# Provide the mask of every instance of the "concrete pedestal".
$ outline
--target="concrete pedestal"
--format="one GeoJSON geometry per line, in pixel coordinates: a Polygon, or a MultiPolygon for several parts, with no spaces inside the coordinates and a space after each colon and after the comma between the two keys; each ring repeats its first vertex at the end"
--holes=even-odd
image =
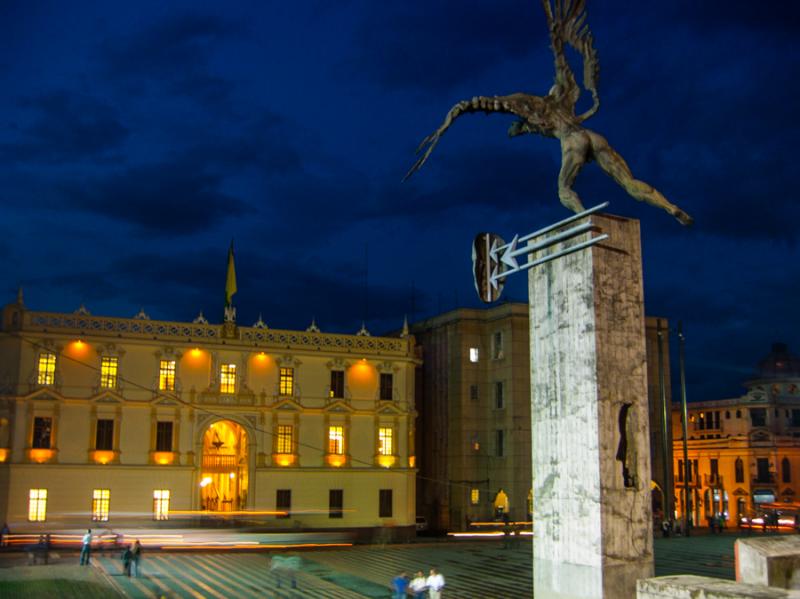
{"type": "MultiPolygon", "coordinates": [[[[536,599],[605,599],[636,596],[636,580],[653,576],[652,529],[645,334],[639,221],[604,215],[587,216],[601,233],[609,233],[609,239],[529,271],[532,408],[534,527],[534,592],[536,599]]],[[[571,246],[589,238],[587,233],[567,242],[571,246]]]]}
{"type": "Polygon", "coordinates": [[[744,583],[765,585],[771,587],[800,590],[800,536],[788,536],[738,539],[735,544],[736,580],[744,583]]]}

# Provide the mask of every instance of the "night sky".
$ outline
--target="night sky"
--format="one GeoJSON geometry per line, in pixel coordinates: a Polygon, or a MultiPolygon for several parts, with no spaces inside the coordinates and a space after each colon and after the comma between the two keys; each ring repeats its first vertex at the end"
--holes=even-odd
{"type": "MultiPolygon", "coordinates": [[[[251,324],[261,315],[270,328],[306,328],[313,316],[323,331],[354,333],[364,320],[373,335],[399,328],[405,314],[416,320],[458,306],[479,306],[472,284],[470,246],[475,233],[490,230],[510,239],[570,215],[557,200],[558,141],[530,136],[507,138],[511,116],[464,115],[443,138],[422,171],[401,184],[419,143],[459,99],[521,91],[545,95],[552,84],[553,69],[543,11],[538,0],[468,0],[209,3],[207,2],[0,2],[0,250],[4,303],[13,301],[19,284],[31,309],[73,312],[82,302],[94,315],[131,316],[142,307],[154,319],[190,321],[202,310],[211,322],[221,322],[227,248],[234,238],[239,291],[234,298],[241,324],[251,324]]],[[[686,230],[663,211],[634,202],[595,165],[585,167],[575,186],[587,207],[609,200],[609,212],[642,219],[646,312],[685,324],[690,401],[735,397],[773,341],[783,341],[800,354],[798,291],[797,105],[800,94],[800,3],[742,0],[639,2],[589,0],[589,18],[600,60],[600,112],[585,125],[606,136],[635,172],[695,218],[695,227],[686,230]]],[[[518,274],[506,289],[505,299],[526,301],[526,277],[518,274]]],[[[585,93],[578,109],[590,105],[585,93]]]]}

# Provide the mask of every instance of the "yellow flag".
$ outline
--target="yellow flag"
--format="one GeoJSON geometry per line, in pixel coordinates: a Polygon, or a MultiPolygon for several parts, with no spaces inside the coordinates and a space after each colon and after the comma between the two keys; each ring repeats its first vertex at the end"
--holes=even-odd
{"type": "Polygon", "coordinates": [[[237,289],[234,259],[233,242],[231,244],[228,255],[228,261],[226,283],[225,289],[226,299],[226,306],[232,306],[232,296],[236,293],[237,289]]]}

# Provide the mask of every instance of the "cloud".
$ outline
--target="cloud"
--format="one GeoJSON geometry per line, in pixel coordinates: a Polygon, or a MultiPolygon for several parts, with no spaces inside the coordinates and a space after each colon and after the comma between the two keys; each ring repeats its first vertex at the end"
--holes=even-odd
{"type": "Polygon", "coordinates": [[[15,162],[34,162],[51,163],[74,162],[90,158],[94,159],[107,156],[113,151],[119,149],[129,136],[128,129],[123,125],[114,108],[95,98],[75,92],[59,91],[22,99],[18,104],[20,108],[33,114],[32,122],[20,126],[18,140],[0,144],[0,156],[3,160],[15,162]]]}
{"type": "Polygon", "coordinates": [[[224,176],[204,169],[203,165],[181,160],[174,160],[140,166],[134,166],[117,173],[83,179],[62,184],[61,189],[68,202],[75,208],[100,216],[132,224],[149,233],[163,236],[186,235],[217,226],[227,218],[241,215],[251,210],[244,201],[223,191],[224,176]]]}
{"type": "MultiPolygon", "coordinates": [[[[191,321],[201,309],[211,322],[221,321],[227,250],[222,247],[156,252],[139,252],[116,258],[105,266],[91,270],[78,270],[36,281],[25,282],[33,289],[55,291],[58,297],[79,296],[93,313],[101,313],[107,304],[119,311],[120,304],[128,305],[132,314],[141,306],[154,319],[191,321]]],[[[238,291],[234,298],[240,324],[248,327],[261,315],[271,328],[302,330],[315,318],[325,332],[356,333],[365,315],[365,308],[360,266],[332,261],[323,266],[310,264],[302,253],[290,262],[278,256],[263,255],[251,247],[238,250],[236,256],[238,291]]],[[[366,325],[376,334],[399,328],[404,314],[409,311],[410,291],[389,285],[371,285],[369,289],[370,314],[366,325]]],[[[427,304],[427,296],[417,290],[416,302],[419,307],[427,304]]]]}
{"type": "Polygon", "coordinates": [[[520,3],[515,0],[501,0],[491,3],[475,0],[465,0],[456,4],[445,0],[434,0],[423,3],[383,3],[365,2],[360,12],[363,16],[355,35],[356,51],[352,64],[359,72],[387,89],[421,89],[430,91],[449,89],[472,79],[499,62],[525,55],[536,45],[532,41],[536,25],[540,25],[541,43],[546,43],[546,27],[535,3],[520,3]]]}
{"type": "Polygon", "coordinates": [[[245,28],[231,20],[215,16],[198,14],[186,14],[168,17],[164,20],[124,37],[111,37],[100,43],[101,69],[105,77],[120,84],[131,93],[138,95],[151,88],[157,92],[167,91],[217,109],[229,105],[233,86],[226,78],[212,72],[211,62],[222,44],[235,38],[243,33],[245,28]]]}

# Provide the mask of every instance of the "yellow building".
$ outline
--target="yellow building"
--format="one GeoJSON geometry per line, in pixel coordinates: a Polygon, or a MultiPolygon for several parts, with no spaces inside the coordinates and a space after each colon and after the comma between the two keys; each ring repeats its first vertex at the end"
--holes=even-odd
{"type": "Polygon", "coordinates": [[[84,308],[73,314],[28,311],[20,297],[3,309],[0,351],[0,518],[16,530],[45,530],[61,524],[85,526],[97,521],[123,525],[151,525],[153,521],[190,519],[197,514],[237,512],[264,525],[300,528],[366,528],[392,526],[398,535],[413,532],[415,520],[414,407],[415,348],[412,336],[394,338],[321,333],[314,323],[307,331],[272,330],[260,321],[251,327],[238,327],[229,303],[223,325],[210,324],[201,316],[192,323],[152,321],[143,312],[132,318],[93,317],[84,308]]]}
{"type": "MultiPolygon", "coordinates": [[[[688,511],[696,525],[707,525],[709,516],[722,514],[728,525],[735,526],[740,516],[758,513],[760,504],[774,502],[796,502],[800,497],[800,359],[790,355],[785,344],[774,344],[770,354],[759,363],[756,378],[745,383],[747,392],[739,398],[689,403],[687,445],[690,470],[688,478],[689,496],[688,511]]],[[[683,458],[681,412],[677,403],[673,408],[673,449],[677,513],[681,518],[684,510],[683,490],[687,483],[683,458]]]]}

